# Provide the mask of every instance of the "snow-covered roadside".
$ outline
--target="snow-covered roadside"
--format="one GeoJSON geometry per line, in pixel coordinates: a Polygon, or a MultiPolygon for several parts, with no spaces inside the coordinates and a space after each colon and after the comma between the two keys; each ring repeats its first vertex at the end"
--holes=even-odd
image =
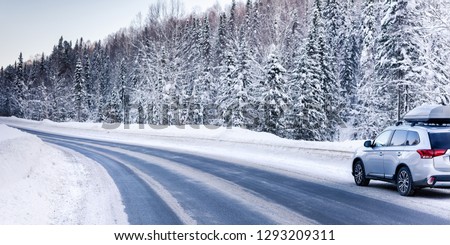
{"type": "Polygon", "coordinates": [[[299,149],[324,150],[340,153],[351,154],[358,147],[362,145],[362,141],[328,142],[322,142],[300,141],[285,139],[279,137],[268,133],[255,132],[239,128],[212,127],[198,126],[171,126],[158,128],[154,126],[133,124],[125,126],[123,125],[118,126],[104,125],[100,123],[79,123],[73,122],[57,123],[49,120],[39,121],[33,121],[21,119],[13,117],[0,117],[0,123],[21,127],[56,133],[69,136],[78,136],[89,137],[95,136],[96,139],[114,140],[120,138],[121,140],[142,139],[163,140],[169,138],[171,139],[176,138],[182,140],[208,140],[233,143],[283,148],[299,149]]]}
{"type": "Polygon", "coordinates": [[[37,137],[0,124],[0,224],[127,224],[127,219],[118,189],[105,170],[97,164],[77,153],[64,151],[53,147],[43,142],[37,137]]]}

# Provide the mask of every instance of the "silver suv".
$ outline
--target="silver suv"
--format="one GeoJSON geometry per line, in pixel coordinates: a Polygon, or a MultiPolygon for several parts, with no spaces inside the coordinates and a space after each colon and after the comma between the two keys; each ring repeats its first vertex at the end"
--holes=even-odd
{"type": "Polygon", "coordinates": [[[436,187],[440,184],[450,181],[450,106],[423,106],[415,109],[408,113],[404,118],[404,122],[399,123],[395,126],[388,127],[373,141],[366,141],[363,148],[358,149],[355,153],[352,168],[352,172],[356,184],[360,186],[367,186],[371,180],[379,180],[391,182],[396,184],[398,192],[404,196],[409,196],[414,194],[415,190],[425,187],[436,187]]]}

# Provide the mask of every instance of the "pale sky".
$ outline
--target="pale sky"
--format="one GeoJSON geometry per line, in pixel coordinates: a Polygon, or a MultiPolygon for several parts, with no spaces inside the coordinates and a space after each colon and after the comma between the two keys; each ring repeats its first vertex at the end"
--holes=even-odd
{"type": "MultiPolygon", "coordinates": [[[[109,35],[124,27],[128,27],[139,12],[145,17],[148,11],[148,7],[157,0],[0,0],[0,67],[12,64],[17,60],[21,51],[25,60],[43,52],[48,55],[61,36],[66,40],[70,40],[74,42],[81,37],[86,41],[102,40],[109,35]]],[[[218,2],[224,7],[230,4],[232,0],[183,0],[187,12],[205,10],[218,2]]]]}

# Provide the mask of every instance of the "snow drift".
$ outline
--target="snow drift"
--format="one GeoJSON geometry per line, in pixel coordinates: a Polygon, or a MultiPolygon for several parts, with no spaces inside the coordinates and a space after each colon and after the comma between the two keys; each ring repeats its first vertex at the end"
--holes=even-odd
{"type": "Polygon", "coordinates": [[[123,143],[139,143],[153,141],[172,141],[175,137],[179,142],[184,141],[192,142],[193,139],[202,141],[227,143],[245,145],[256,145],[262,147],[296,149],[324,150],[351,155],[359,147],[363,146],[363,141],[326,142],[295,140],[287,139],[268,133],[258,132],[236,127],[231,128],[211,126],[158,126],[140,125],[136,124],[126,125],[121,124],[113,126],[101,123],[55,122],[46,119],[42,121],[34,121],[12,117],[0,117],[0,123],[3,123],[30,129],[34,129],[45,132],[58,133],[63,135],[70,136],[100,139],[114,141],[119,141],[123,143]]]}
{"type": "Polygon", "coordinates": [[[9,185],[27,177],[32,173],[32,169],[38,165],[38,161],[40,157],[46,149],[45,145],[41,141],[40,139],[35,136],[27,134],[15,129],[10,128],[4,125],[0,125],[0,188],[5,188],[9,185]]]}
{"type": "Polygon", "coordinates": [[[0,124],[0,224],[127,224],[127,219],[118,189],[105,170],[92,161],[74,153],[64,152],[44,143],[37,137],[0,124]]]}

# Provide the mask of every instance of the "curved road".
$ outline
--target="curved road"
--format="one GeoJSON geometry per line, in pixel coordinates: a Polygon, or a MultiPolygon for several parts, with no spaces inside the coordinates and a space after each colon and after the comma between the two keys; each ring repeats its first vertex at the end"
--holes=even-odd
{"type": "Polygon", "coordinates": [[[223,224],[325,224],[329,225],[342,224],[450,224],[449,220],[397,205],[332,187],[307,181],[260,169],[190,154],[145,147],[45,133],[31,130],[20,129],[38,136],[47,142],[76,151],[94,160],[103,166],[114,180],[120,192],[130,224],[223,224]]]}

